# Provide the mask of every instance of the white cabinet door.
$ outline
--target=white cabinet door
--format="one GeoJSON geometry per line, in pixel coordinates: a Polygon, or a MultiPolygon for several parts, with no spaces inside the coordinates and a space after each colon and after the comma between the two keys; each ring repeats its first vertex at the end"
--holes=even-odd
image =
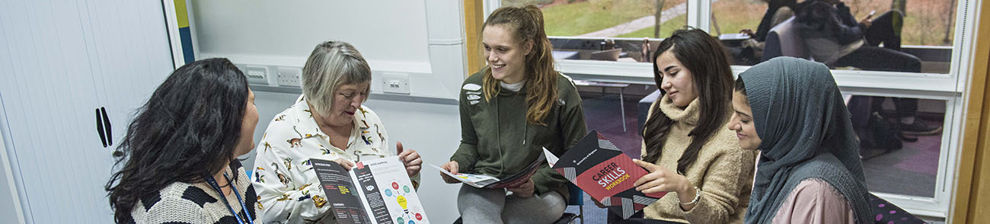
{"type": "Polygon", "coordinates": [[[0,74],[0,128],[26,221],[30,223],[112,223],[112,213],[103,187],[108,179],[113,163],[112,148],[119,144],[134,111],[172,69],[171,56],[167,39],[161,2],[153,1],[0,1],[0,68],[5,68],[0,74]],[[112,146],[105,148],[97,131],[97,108],[106,107],[112,126],[112,146]]]}
{"type": "Polygon", "coordinates": [[[114,145],[123,140],[128,124],[154,91],[174,69],[161,2],[145,1],[123,1],[115,4],[122,4],[118,10],[101,11],[90,15],[93,20],[108,21],[93,24],[94,28],[101,31],[93,34],[93,45],[102,47],[97,53],[99,58],[91,60],[102,69],[96,73],[99,99],[106,109],[112,124],[112,137],[114,145]]]}

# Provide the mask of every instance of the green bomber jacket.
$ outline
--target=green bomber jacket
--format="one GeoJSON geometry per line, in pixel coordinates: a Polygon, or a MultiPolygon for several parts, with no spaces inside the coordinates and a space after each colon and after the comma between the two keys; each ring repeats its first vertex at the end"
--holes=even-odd
{"type": "MultiPolygon", "coordinates": [[[[557,77],[558,99],[544,120],[545,125],[529,124],[526,120],[526,112],[528,108],[526,101],[526,89],[531,87],[528,82],[518,93],[503,89],[492,99],[486,100],[482,91],[483,72],[478,72],[466,79],[463,83],[459,99],[462,134],[460,145],[450,159],[459,163],[459,172],[486,174],[500,178],[507,177],[518,172],[542,155],[542,148],[545,147],[558,156],[562,155],[564,151],[573,145],[587,133],[580,97],[573,82],[569,77],[558,73],[557,77]]],[[[541,194],[555,190],[568,199],[567,180],[543,163],[532,177],[535,187],[535,192],[541,194]]]]}

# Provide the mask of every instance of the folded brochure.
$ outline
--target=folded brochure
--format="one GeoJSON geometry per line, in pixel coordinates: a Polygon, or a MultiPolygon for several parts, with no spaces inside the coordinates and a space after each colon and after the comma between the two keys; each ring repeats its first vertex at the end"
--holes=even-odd
{"type": "Polygon", "coordinates": [[[511,187],[519,185],[526,182],[539,168],[545,161],[545,157],[539,156],[533,161],[527,167],[520,171],[507,177],[500,179],[489,175],[464,173],[455,174],[451,173],[436,165],[430,164],[433,167],[441,171],[445,175],[449,176],[463,183],[476,188],[489,188],[493,189],[511,187]]]}
{"type": "Polygon", "coordinates": [[[338,223],[419,224],[429,222],[416,192],[402,162],[396,156],[358,162],[348,171],[334,161],[315,159],[310,160],[324,191],[326,197],[331,206],[330,211],[336,218],[338,223]]]}
{"type": "Polygon", "coordinates": [[[625,154],[607,139],[596,131],[592,131],[571,148],[558,158],[548,150],[544,149],[544,155],[552,168],[611,211],[627,219],[632,215],[665,195],[665,192],[646,194],[636,190],[633,185],[635,181],[648,173],[648,171],[634,163],[630,157],[625,154]]]}

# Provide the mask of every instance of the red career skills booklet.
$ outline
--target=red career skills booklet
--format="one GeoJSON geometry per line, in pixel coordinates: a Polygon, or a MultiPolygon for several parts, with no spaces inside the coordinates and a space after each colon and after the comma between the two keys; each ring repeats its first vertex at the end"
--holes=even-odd
{"type": "Polygon", "coordinates": [[[645,169],[635,164],[630,157],[625,154],[607,139],[596,131],[593,131],[580,140],[575,146],[568,150],[558,159],[547,151],[545,153],[552,168],[584,191],[595,200],[606,206],[611,211],[627,219],[632,215],[665,195],[665,192],[646,194],[636,190],[633,185],[635,181],[649,172],[645,169]]]}

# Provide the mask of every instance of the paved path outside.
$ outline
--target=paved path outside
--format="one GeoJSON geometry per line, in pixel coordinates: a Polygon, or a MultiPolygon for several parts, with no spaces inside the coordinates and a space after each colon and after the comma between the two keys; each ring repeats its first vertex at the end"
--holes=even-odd
{"type": "MultiPolygon", "coordinates": [[[[654,26],[655,16],[652,15],[639,18],[632,21],[597,31],[580,35],[578,36],[587,37],[613,37],[632,32],[642,29],[654,26]]],[[[686,3],[681,3],[662,12],[661,19],[661,24],[669,20],[686,13],[686,3]]]]}

